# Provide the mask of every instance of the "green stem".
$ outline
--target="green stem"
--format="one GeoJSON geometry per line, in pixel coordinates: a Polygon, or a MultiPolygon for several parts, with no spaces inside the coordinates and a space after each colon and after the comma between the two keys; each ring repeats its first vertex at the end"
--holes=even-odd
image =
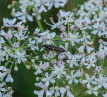
{"type": "Polygon", "coordinates": [[[68,34],[70,31],[70,26],[68,22],[68,34]]]}
{"type": "Polygon", "coordinates": [[[104,68],[103,66],[104,64],[104,59],[102,59],[101,62],[101,67],[104,68]]]}
{"type": "Polygon", "coordinates": [[[8,60],[5,64],[5,66],[6,68],[8,64],[12,58],[10,58],[9,61],[8,60]]]}
{"type": "Polygon", "coordinates": [[[86,87],[85,89],[83,89],[76,94],[75,97],[82,97],[83,96],[85,91],[86,91],[86,87]]]}
{"type": "Polygon", "coordinates": [[[28,43],[27,42],[30,40],[28,39],[19,47],[22,48],[23,48],[24,45],[28,43]]]}
{"type": "Polygon", "coordinates": [[[44,32],[43,26],[42,25],[39,19],[38,20],[36,16],[36,21],[39,28],[40,28],[41,32],[44,32]]]}

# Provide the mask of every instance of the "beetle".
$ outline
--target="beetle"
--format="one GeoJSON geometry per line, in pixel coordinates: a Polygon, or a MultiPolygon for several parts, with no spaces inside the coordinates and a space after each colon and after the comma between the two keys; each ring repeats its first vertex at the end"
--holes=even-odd
{"type": "Polygon", "coordinates": [[[41,47],[45,47],[46,49],[53,50],[54,51],[59,52],[62,53],[60,52],[65,52],[65,49],[62,48],[57,46],[51,45],[44,45],[41,47]]]}

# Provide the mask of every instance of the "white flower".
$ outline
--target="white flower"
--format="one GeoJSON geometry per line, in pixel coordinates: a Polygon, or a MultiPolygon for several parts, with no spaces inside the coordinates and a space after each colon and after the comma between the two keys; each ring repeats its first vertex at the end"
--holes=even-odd
{"type": "Polygon", "coordinates": [[[67,2],[67,0],[54,0],[54,2],[53,3],[55,8],[64,7],[64,6],[67,2]]]}
{"type": "Polygon", "coordinates": [[[56,52],[49,51],[51,52],[44,54],[43,53],[43,58],[46,59],[51,59],[55,57],[56,56],[56,52]]]}
{"type": "Polygon", "coordinates": [[[69,59],[65,61],[68,63],[69,67],[73,68],[74,66],[78,66],[79,65],[77,61],[76,56],[71,54],[72,53],[67,53],[68,58],[69,59]]]}
{"type": "Polygon", "coordinates": [[[60,59],[64,59],[66,57],[65,54],[66,53],[60,53],[58,57],[60,59]]]}
{"type": "Polygon", "coordinates": [[[60,66],[65,65],[65,62],[63,61],[57,61],[57,64],[60,66]]]}
{"type": "Polygon", "coordinates": [[[5,53],[5,51],[0,49],[0,62],[6,60],[4,59],[5,53]]]}
{"type": "Polygon", "coordinates": [[[33,73],[36,75],[37,75],[41,73],[42,73],[42,60],[39,65],[39,66],[34,64],[35,66],[36,72],[33,73]]]}
{"type": "Polygon", "coordinates": [[[69,40],[70,41],[72,46],[74,46],[76,41],[76,43],[79,43],[80,39],[78,39],[79,35],[79,33],[78,32],[73,34],[74,33],[69,32],[68,35],[67,40],[69,40]]]}
{"type": "Polygon", "coordinates": [[[78,77],[77,73],[74,74],[74,69],[72,72],[71,70],[71,75],[67,75],[66,78],[66,79],[70,81],[67,82],[71,85],[73,82],[77,84],[79,81],[75,78],[78,77]]]}
{"type": "Polygon", "coordinates": [[[5,27],[13,27],[16,21],[16,18],[15,18],[11,20],[10,20],[7,18],[3,18],[3,22],[5,27]]]}
{"type": "Polygon", "coordinates": [[[37,49],[38,50],[39,49],[36,43],[36,41],[31,38],[29,38],[29,44],[28,45],[31,49],[32,50],[36,50],[37,49]]]}
{"type": "Polygon", "coordinates": [[[68,95],[66,96],[69,97],[74,97],[70,90],[70,86],[67,85],[65,88],[61,87],[60,89],[61,95],[61,97],[64,97],[64,95],[68,95]],[[66,93],[67,94],[65,94],[65,93],[66,93]]]}
{"type": "Polygon", "coordinates": [[[7,72],[7,75],[6,82],[13,82],[13,79],[11,75],[11,72],[8,68],[6,72],[7,72]]]}
{"type": "Polygon", "coordinates": [[[87,41],[82,43],[84,44],[78,48],[79,52],[83,53],[85,48],[86,48],[87,52],[89,53],[94,50],[94,48],[90,46],[88,46],[92,44],[92,42],[87,41]]]}
{"type": "Polygon", "coordinates": [[[40,31],[39,27],[38,29],[37,27],[34,32],[34,34],[38,34],[40,31]]]}
{"type": "Polygon", "coordinates": [[[2,94],[3,96],[3,91],[4,93],[5,95],[5,93],[7,89],[5,87],[6,83],[4,82],[2,83],[0,83],[0,90],[1,94],[0,92],[0,97],[4,97],[2,96],[1,96],[2,94]]]}
{"type": "Polygon", "coordinates": [[[10,48],[9,50],[5,45],[4,48],[3,48],[5,52],[6,61],[7,60],[8,60],[11,52],[10,48]]]}
{"type": "Polygon", "coordinates": [[[96,75],[97,74],[101,73],[102,69],[101,66],[96,66],[95,71],[96,75]]]}
{"type": "Polygon", "coordinates": [[[55,37],[56,33],[55,32],[51,32],[51,34],[49,30],[47,30],[43,32],[39,34],[37,34],[43,37],[43,39],[51,39],[55,37]]]}
{"type": "MultiPolygon", "coordinates": [[[[43,42],[43,44],[52,44],[53,43],[53,39],[56,35],[56,33],[55,32],[51,32],[51,34],[49,30],[47,30],[43,32],[38,34],[39,36],[40,34],[40,39],[39,37],[37,41],[43,42]]],[[[37,39],[37,38],[36,37],[36,39],[37,39]]]]}
{"type": "Polygon", "coordinates": [[[7,89],[7,93],[2,96],[4,97],[12,97],[14,91],[13,91],[11,87],[8,87],[7,89]]]}
{"type": "Polygon", "coordinates": [[[98,92],[96,88],[92,88],[92,87],[88,89],[87,92],[87,93],[91,95],[91,94],[95,94],[93,95],[98,96],[98,92]]]}
{"type": "Polygon", "coordinates": [[[5,66],[0,66],[0,97],[12,97],[13,92],[11,87],[7,87],[6,83],[7,84],[6,82],[11,82],[12,84],[13,80],[13,77],[12,79],[10,72],[11,74],[11,70],[4,67],[5,66]]]}
{"type": "Polygon", "coordinates": [[[25,24],[26,20],[31,21],[33,21],[33,17],[31,15],[27,14],[26,9],[22,9],[22,12],[19,12],[19,10],[16,14],[15,12],[15,16],[19,19],[23,21],[21,22],[24,22],[25,24]]]}
{"type": "Polygon", "coordinates": [[[88,69],[92,68],[90,67],[95,67],[95,64],[97,60],[96,55],[96,53],[93,53],[87,56],[86,57],[86,61],[87,62],[83,63],[86,67],[88,69]]]}
{"type": "Polygon", "coordinates": [[[55,94],[55,97],[59,97],[60,95],[60,88],[61,87],[55,86],[50,88],[50,92],[53,94],[55,94]]]}
{"type": "Polygon", "coordinates": [[[104,97],[107,97],[107,93],[101,95],[104,97]]]}
{"type": "Polygon", "coordinates": [[[13,35],[19,40],[26,40],[24,39],[28,38],[27,32],[28,30],[28,28],[23,27],[25,26],[20,26],[19,30],[13,35]]]}
{"type": "Polygon", "coordinates": [[[5,18],[3,18],[3,22],[5,27],[18,27],[23,23],[21,22],[17,22],[19,23],[15,24],[16,22],[16,18],[11,19],[5,18]]]}
{"type": "Polygon", "coordinates": [[[24,9],[31,5],[31,2],[28,0],[19,0],[19,3],[22,5],[20,6],[23,10],[24,9]]]}
{"type": "Polygon", "coordinates": [[[90,33],[97,34],[98,34],[99,38],[100,37],[102,36],[104,31],[105,31],[106,27],[106,24],[103,22],[99,23],[98,21],[94,26],[93,24],[93,29],[96,29],[90,33]]]}
{"type": "Polygon", "coordinates": [[[62,76],[63,78],[63,75],[66,75],[65,68],[65,66],[63,65],[60,66],[54,65],[54,68],[52,72],[52,75],[56,75],[59,80],[62,76]]]}
{"type": "Polygon", "coordinates": [[[70,12],[66,12],[61,10],[59,10],[59,14],[61,18],[63,18],[68,17],[71,13],[70,12]]]}
{"type": "Polygon", "coordinates": [[[39,8],[33,8],[33,11],[32,16],[36,17],[34,16],[36,16],[38,20],[41,20],[41,14],[37,11],[39,11],[39,8]]]}
{"type": "Polygon", "coordinates": [[[49,62],[45,62],[42,64],[41,65],[42,70],[47,70],[50,66],[49,62]]]}
{"type": "Polygon", "coordinates": [[[35,90],[34,92],[37,96],[38,94],[38,97],[44,97],[44,93],[46,93],[46,97],[50,97],[52,95],[50,91],[48,90],[48,86],[44,85],[41,81],[40,83],[35,83],[35,85],[43,89],[39,91],[35,90]]]}
{"type": "Polygon", "coordinates": [[[39,13],[43,12],[47,12],[46,6],[47,8],[48,4],[48,1],[46,0],[34,0],[35,2],[35,8],[38,8],[38,11],[39,13]]]}
{"type": "Polygon", "coordinates": [[[103,77],[103,75],[101,74],[99,74],[98,78],[95,79],[98,84],[96,88],[100,88],[105,87],[103,88],[107,89],[107,77],[103,77]]]}
{"type": "Polygon", "coordinates": [[[6,70],[7,72],[7,70],[4,66],[0,66],[0,72],[1,70],[0,75],[0,81],[3,81],[4,78],[7,74],[6,70]]]}
{"type": "Polygon", "coordinates": [[[15,53],[14,58],[16,58],[18,63],[20,64],[22,60],[22,62],[28,61],[27,60],[26,55],[26,51],[20,51],[16,50],[15,53]]]}
{"type": "Polygon", "coordinates": [[[17,42],[16,42],[13,44],[14,48],[17,48],[21,45],[17,42]]]}
{"type": "Polygon", "coordinates": [[[64,21],[63,19],[63,24],[66,25],[69,23],[74,23],[74,16],[73,18],[74,14],[73,13],[69,13],[71,14],[67,17],[65,17],[64,21]]]}
{"type": "Polygon", "coordinates": [[[9,29],[6,33],[4,30],[3,31],[2,29],[0,34],[6,38],[6,39],[10,40],[13,36],[12,34],[12,30],[9,29]]]}
{"type": "Polygon", "coordinates": [[[90,78],[88,74],[85,74],[86,80],[82,80],[82,84],[86,84],[86,85],[89,90],[94,83],[94,86],[97,82],[95,80],[95,76],[94,75],[91,77],[90,78]]]}
{"type": "Polygon", "coordinates": [[[46,78],[42,78],[41,81],[46,83],[44,84],[47,86],[49,86],[49,83],[53,83],[51,84],[55,83],[55,81],[52,77],[54,76],[50,75],[50,77],[47,71],[45,74],[46,78]]]}
{"type": "Polygon", "coordinates": [[[0,45],[1,45],[6,42],[4,40],[3,37],[0,37],[0,45]]]}
{"type": "Polygon", "coordinates": [[[76,18],[75,24],[79,29],[83,31],[83,30],[87,29],[91,29],[92,27],[88,25],[92,22],[91,21],[90,18],[86,17],[82,17],[80,16],[77,20],[76,18]]]}
{"type": "Polygon", "coordinates": [[[93,43],[94,42],[90,40],[91,38],[91,36],[89,35],[85,35],[88,33],[84,31],[83,32],[83,37],[79,40],[81,40],[83,45],[79,47],[78,51],[79,49],[79,52],[84,52],[85,47],[88,53],[89,53],[95,49],[89,45],[92,45],[93,43]]]}

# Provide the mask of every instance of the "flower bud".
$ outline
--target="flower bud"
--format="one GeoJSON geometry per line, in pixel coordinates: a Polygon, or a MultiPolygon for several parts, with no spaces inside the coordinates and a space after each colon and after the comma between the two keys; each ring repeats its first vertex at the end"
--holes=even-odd
{"type": "Polygon", "coordinates": [[[39,77],[36,77],[36,81],[39,81],[39,77]]]}
{"type": "Polygon", "coordinates": [[[36,60],[39,60],[39,56],[36,56],[36,60]]]}
{"type": "Polygon", "coordinates": [[[17,71],[18,71],[18,67],[14,67],[14,70],[17,71]]]}
{"type": "Polygon", "coordinates": [[[30,65],[26,65],[26,68],[29,69],[32,67],[30,65]]]}

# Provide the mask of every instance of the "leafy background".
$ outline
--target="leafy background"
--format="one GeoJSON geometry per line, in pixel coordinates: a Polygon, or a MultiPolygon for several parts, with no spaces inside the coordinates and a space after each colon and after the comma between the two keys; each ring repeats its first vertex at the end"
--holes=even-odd
{"type": "MultiPolygon", "coordinates": [[[[34,84],[36,81],[36,77],[34,75],[34,71],[32,70],[27,70],[23,64],[22,64],[20,65],[19,66],[19,70],[18,72],[12,71],[12,75],[14,79],[14,83],[12,85],[14,92],[13,97],[36,97],[36,95],[34,95],[33,91],[36,89],[34,85],[34,84]]],[[[7,18],[12,18],[11,16],[11,12],[8,8],[8,5],[11,4],[12,0],[0,0],[0,28],[3,24],[3,21],[2,21],[4,17],[7,18]]],[[[79,7],[77,6],[85,2],[87,0],[67,0],[70,2],[68,3],[67,3],[64,9],[64,10],[68,11],[72,11],[73,9],[79,7]]],[[[58,10],[59,9],[53,9],[47,13],[42,14],[44,15],[44,20],[45,18],[48,22],[49,20],[49,18],[47,18],[48,16],[56,18],[55,13],[57,14],[58,10]]],[[[33,27],[34,24],[30,26],[30,29],[34,29],[34,25],[33,27]]],[[[83,96],[86,97],[96,97],[91,95],[89,96],[83,96]]],[[[44,28],[46,26],[47,29],[48,27],[43,23],[44,28]]],[[[81,95],[78,97],[82,97],[81,95]]]]}

